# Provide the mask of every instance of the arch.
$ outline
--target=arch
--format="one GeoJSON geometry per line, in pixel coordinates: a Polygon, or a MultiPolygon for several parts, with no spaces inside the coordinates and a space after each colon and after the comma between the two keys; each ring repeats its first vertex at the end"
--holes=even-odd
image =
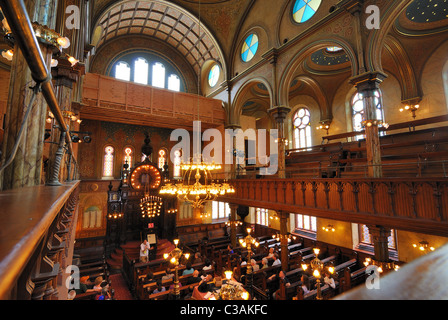
{"type": "Polygon", "coordinates": [[[385,40],[396,20],[404,9],[415,0],[403,0],[399,1],[384,1],[384,7],[380,8],[381,16],[381,27],[378,29],[373,29],[369,35],[366,43],[365,58],[367,71],[373,72],[378,71],[383,72],[381,61],[381,56],[385,40]]]}
{"type": "Polygon", "coordinates": [[[97,27],[101,26],[103,31],[98,40],[97,51],[106,43],[120,36],[141,35],[147,35],[165,42],[174,48],[182,55],[186,58],[193,68],[199,74],[202,63],[206,58],[211,57],[222,64],[224,72],[227,71],[225,57],[220,45],[212,33],[207,26],[200,22],[196,16],[184,8],[169,1],[163,0],[123,0],[111,2],[95,15],[93,26],[94,31],[97,27]],[[202,39],[201,43],[199,55],[191,54],[191,47],[197,43],[198,39],[202,39]],[[138,10],[141,14],[135,15],[138,10]],[[158,16],[162,18],[153,18],[158,16]]]}
{"type": "Polygon", "coordinates": [[[418,82],[416,76],[415,72],[408,55],[399,41],[394,36],[388,35],[385,39],[384,46],[385,50],[389,52],[393,59],[399,72],[399,76],[395,78],[397,78],[400,83],[402,94],[402,101],[408,101],[412,100],[421,99],[421,93],[422,91],[418,82]]]}
{"type": "Polygon", "coordinates": [[[346,53],[348,55],[352,65],[352,78],[358,74],[358,62],[356,53],[350,44],[344,39],[337,37],[321,39],[307,45],[297,52],[285,67],[279,81],[279,101],[280,105],[287,105],[288,101],[289,89],[291,83],[295,77],[295,73],[299,66],[305,59],[309,55],[318,50],[326,47],[335,46],[341,47],[346,53]]]}
{"type": "Polygon", "coordinates": [[[320,120],[327,120],[332,119],[332,111],[331,106],[328,102],[328,100],[322,88],[317,81],[308,76],[302,75],[294,78],[304,83],[310,87],[313,91],[315,93],[315,97],[314,97],[317,101],[319,105],[320,111],[320,120]]]}
{"type": "Polygon", "coordinates": [[[242,109],[245,101],[244,95],[254,84],[258,83],[262,83],[266,87],[269,97],[269,102],[270,106],[273,106],[273,91],[271,85],[268,80],[262,77],[255,77],[257,78],[250,79],[243,83],[236,93],[232,103],[230,118],[229,124],[234,125],[239,125],[239,117],[242,113],[242,109]]]}
{"type": "Polygon", "coordinates": [[[107,179],[108,178],[113,178],[114,176],[115,162],[115,147],[111,145],[107,145],[103,148],[102,167],[102,177],[107,179]]]}

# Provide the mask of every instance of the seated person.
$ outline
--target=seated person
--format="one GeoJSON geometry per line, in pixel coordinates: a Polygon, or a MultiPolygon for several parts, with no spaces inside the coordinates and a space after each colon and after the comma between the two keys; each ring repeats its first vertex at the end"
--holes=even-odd
{"type": "Polygon", "coordinates": [[[262,265],[261,269],[264,269],[269,267],[268,263],[268,259],[266,257],[262,259],[262,265]]]}
{"type": "Polygon", "coordinates": [[[103,283],[103,279],[102,276],[98,276],[95,280],[93,288],[94,290],[101,291],[102,289],[102,288],[101,284],[103,283]]]}
{"type": "Polygon", "coordinates": [[[174,277],[174,273],[172,272],[170,268],[168,268],[166,269],[166,273],[163,277],[162,275],[162,279],[161,277],[162,281],[165,280],[169,280],[173,278],[174,277]]]}
{"type": "Polygon", "coordinates": [[[281,262],[279,258],[278,259],[278,254],[276,253],[274,253],[272,266],[282,265],[281,264],[281,262]]]}
{"type": "Polygon", "coordinates": [[[253,272],[255,272],[259,270],[259,266],[256,262],[255,259],[251,259],[251,264],[253,272]]]}
{"type": "Polygon", "coordinates": [[[264,258],[269,259],[273,259],[274,255],[274,249],[272,246],[269,250],[269,252],[267,256],[264,258]]]}
{"type": "Polygon", "coordinates": [[[101,293],[100,293],[96,296],[95,300],[112,300],[111,293],[110,295],[109,288],[109,284],[105,283],[103,283],[102,286],[101,293]]]}
{"type": "Polygon", "coordinates": [[[85,293],[92,292],[100,291],[100,289],[93,289],[94,284],[90,282],[89,277],[90,276],[85,276],[80,278],[80,284],[78,289],[75,289],[76,294],[81,294],[85,293]]]}
{"type": "Polygon", "coordinates": [[[203,262],[200,252],[196,252],[195,255],[194,259],[193,264],[198,264],[203,262]]]}
{"type": "Polygon", "coordinates": [[[204,263],[203,271],[204,269],[204,271],[209,270],[213,268],[212,263],[208,258],[207,258],[204,263]]]}
{"type": "Polygon", "coordinates": [[[186,275],[191,274],[194,272],[194,268],[193,268],[191,263],[189,262],[187,262],[186,267],[182,274],[182,275],[186,275]]]}
{"type": "MultiPolygon", "coordinates": [[[[287,277],[286,276],[285,272],[282,270],[281,270],[277,273],[279,274],[275,274],[268,278],[270,280],[274,280],[272,279],[277,278],[286,286],[284,287],[289,287],[291,284],[287,277]]],[[[277,298],[279,289],[273,293],[273,299],[275,300],[277,298]]]]}
{"type": "Polygon", "coordinates": [[[166,289],[163,285],[162,287],[162,281],[159,279],[157,282],[157,287],[152,293],[152,294],[156,294],[157,293],[166,291],[166,289]]]}
{"type": "Polygon", "coordinates": [[[227,248],[229,254],[233,254],[234,252],[233,247],[229,244],[227,248]]]}
{"type": "Polygon", "coordinates": [[[326,271],[324,273],[325,277],[324,278],[324,283],[328,285],[333,289],[335,289],[335,281],[333,277],[331,276],[330,272],[326,271]]]}
{"type": "Polygon", "coordinates": [[[198,291],[202,293],[211,292],[212,292],[214,287],[212,283],[210,282],[213,280],[213,276],[211,274],[207,274],[206,278],[201,280],[198,286],[198,291]]]}
{"type": "Polygon", "coordinates": [[[304,274],[302,274],[301,279],[301,285],[303,292],[304,295],[308,294],[310,292],[311,288],[311,286],[310,281],[308,276],[304,274]]]}

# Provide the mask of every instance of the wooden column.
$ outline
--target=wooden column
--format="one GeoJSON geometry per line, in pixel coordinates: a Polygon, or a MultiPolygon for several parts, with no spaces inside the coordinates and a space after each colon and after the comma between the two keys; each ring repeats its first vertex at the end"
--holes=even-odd
{"type": "MultiPolygon", "coordinates": [[[[23,137],[18,143],[17,151],[13,162],[5,169],[0,178],[0,189],[15,189],[27,186],[39,185],[42,180],[43,155],[44,143],[43,139],[45,131],[47,105],[42,94],[38,94],[30,107],[31,109],[28,121],[24,123],[25,114],[34,91],[29,88],[36,85],[26,61],[17,43],[14,48],[14,55],[11,66],[11,73],[6,115],[4,140],[2,153],[6,159],[12,154],[22,125],[24,125],[23,137]]],[[[27,1],[25,5],[31,20],[43,26],[54,29],[55,25],[57,0],[42,1],[27,1]]],[[[46,65],[50,68],[54,47],[50,44],[41,42],[40,47],[46,65]]]]}
{"type": "MultiPolygon", "coordinates": [[[[225,153],[231,153],[230,158],[231,156],[232,161],[230,165],[230,173],[226,176],[228,176],[228,179],[235,179],[236,177],[236,170],[237,166],[236,161],[236,151],[236,138],[235,135],[232,139],[231,144],[232,148],[229,150],[225,150],[225,153]]],[[[242,126],[233,124],[234,125],[229,125],[225,126],[225,130],[233,130],[241,129],[241,127],[242,126]]],[[[224,162],[226,162],[226,157],[224,157],[224,162]]]]}
{"type": "Polygon", "coordinates": [[[285,164],[285,153],[286,149],[284,129],[284,121],[286,117],[291,110],[291,108],[284,106],[276,106],[268,110],[268,113],[273,116],[276,123],[276,128],[278,131],[278,178],[286,178],[285,169],[286,165],[285,164]]]}
{"type": "Polygon", "coordinates": [[[237,232],[236,227],[236,217],[237,213],[238,205],[229,203],[230,211],[230,238],[232,247],[235,248],[237,245],[237,240],[236,236],[237,232]]]}
{"type": "Polygon", "coordinates": [[[382,262],[388,262],[389,260],[388,242],[388,238],[391,234],[391,229],[385,227],[372,225],[368,225],[369,232],[372,237],[374,248],[375,260],[382,262]]]}
{"type": "Polygon", "coordinates": [[[351,83],[354,84],[358,91],[362,96],[364,108],[366,145],[366,150],[368,170],[368,176],[372,178],[378,178],[382,177],[381,158],[381,153],[379,135],[378,126],[377,111],[375,101],[375,91],[378,90],[381,83],[386,78],[385,74],[378,72],[370,72],[351,79],[351,83]]]}
{"type": "Polygon", "coordinates": [[[277,213],[280,219],[280,240],[281,256],[280,258],[283,272],[287,272],[288,270],[289,260],[288,239],[287,222],[288,224],[289,213],[287,212],[281,211],[277,211],[277,213]]]}

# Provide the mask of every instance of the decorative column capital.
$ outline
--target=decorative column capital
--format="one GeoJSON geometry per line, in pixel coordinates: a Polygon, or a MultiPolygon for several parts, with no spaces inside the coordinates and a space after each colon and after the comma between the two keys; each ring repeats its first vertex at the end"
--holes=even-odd
{"type": "Polygon", "coordinates": [[[291,108],[287,106],[275,106],[269,109],[268,108],[268,113],[273,116],[276,122],[279,123],[283,123],[287,116],[291,110],[291,108]]]}
{"type": "Polygon", "coordinates": [[[77,82],[81,76],[85,74],[85,67],[83,64],[79,63],[72,67],[71,63],[64,57],[59,57],[58,60],[58,65],[51,70],[52,76],[53,81],[54,79],[55,86],[63,86],[67,87],[71,89],[73,88],[73,84],[77,82]]]}
{"type": "Polygon", "coordinates": [[[350,83],[355,86],[358,90],[358,92],[372,92],[377,89],[379,89],[381,83],[387,78],[387,74],[377,71],[375,72],[367,72],[354,77],[349,80],[350,83]]]}

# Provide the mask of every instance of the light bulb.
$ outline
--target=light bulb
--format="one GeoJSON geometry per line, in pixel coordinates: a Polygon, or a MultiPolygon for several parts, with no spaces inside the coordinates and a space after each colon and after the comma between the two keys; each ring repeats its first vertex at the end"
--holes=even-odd
{"type": "Polygon", "coordinates": [[[60,37],[57,39],[57,43],[64,49],[68,48],[70,45],[70,40],[66,37],[60,37]]]}

